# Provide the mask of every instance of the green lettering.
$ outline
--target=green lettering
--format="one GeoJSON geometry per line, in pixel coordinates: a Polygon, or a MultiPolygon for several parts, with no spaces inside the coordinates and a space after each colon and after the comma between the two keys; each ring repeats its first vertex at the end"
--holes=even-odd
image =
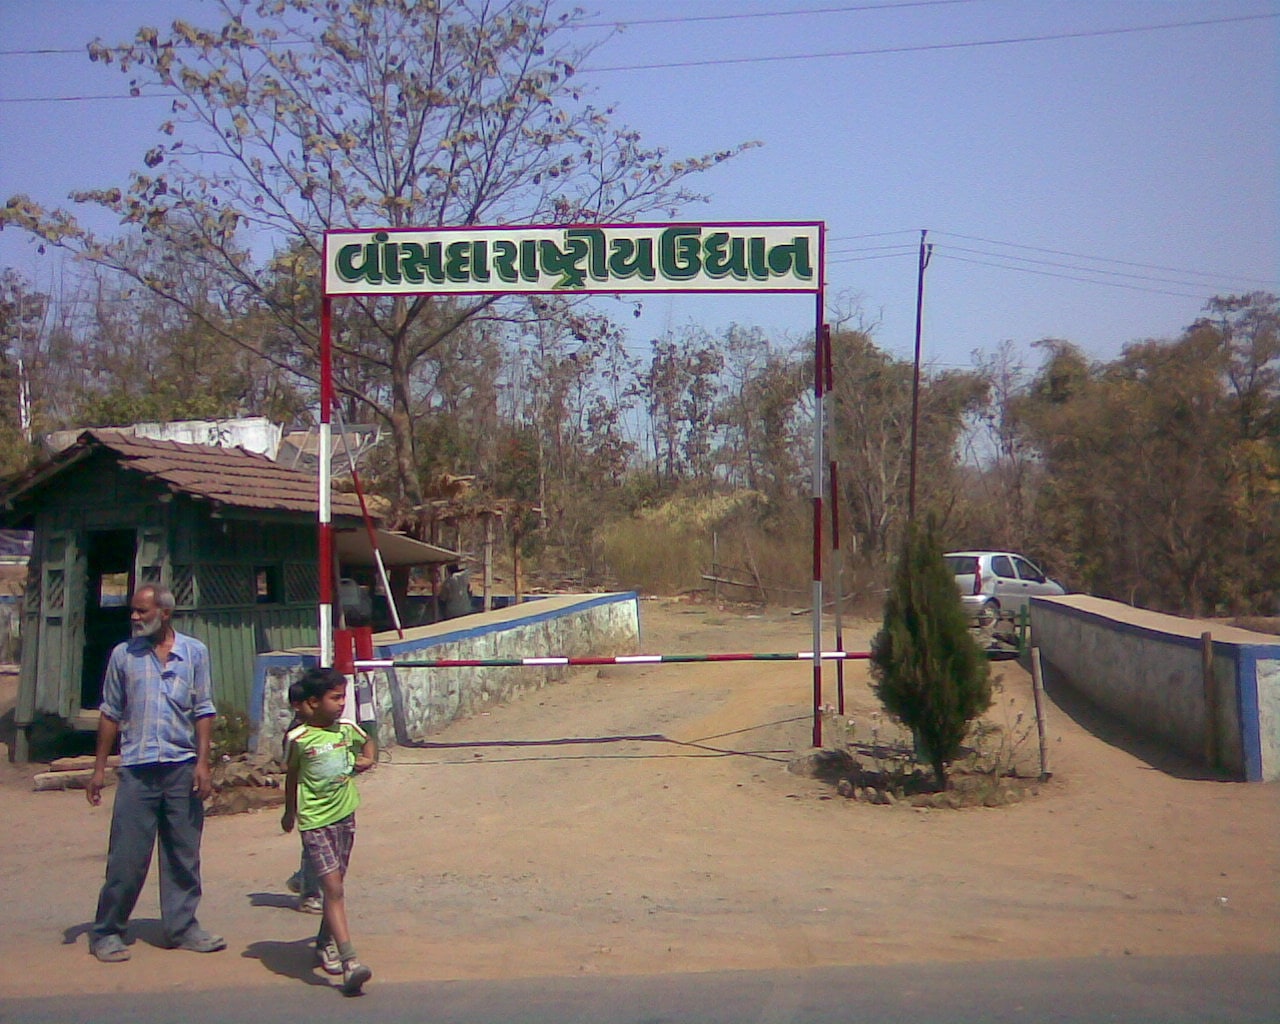
{"type": "Polygon", "coordinates": [[[579,263],[587,255],[587,244],[581,239],[567,238],[564,251],[554,241],[545,239],[540,242],[539,254],[542,267],[546,273],[562,275],[555,285],[559,288],[580,288],[584,286],[586,273],[579,263]]]}
{"type": "Polygon", "coordinates": [[[609,270],[614,277],[623,278],[639,277],[644,280],[654,280],[656,276],[653,255],[653,240],[649,238],[638,238],[619,237],[613,239],[611,243],[612,253],[609,258],[608,264],[609,270]]]}
{"type": "Polygon", "coordinates": [[[454,241],[445,246],[445,275],[450,282],[459,283],[468,283],[470,279],[470,261],[472,250],[470,242],[466,241],[454,241]]]}
{"type": "Polygon", "coordinates": [[[402,283],[399,258],[399,243],[387,241],[386,233],[380,233],[374,236],[376,240],[380,234],[382,243],[382,267],[387,282],[394,284],[402,283]]]}
{"type": "Polygon", "coordinates": [[[768,266],[773,273],[779,276],[793,275],[804,280],[812,279],[813,275],[809,254],[809,240],[803,236],[795,236],[791,242],[774,246],[768,253],[768,266]]]}
{"type": "Polygon", "coordinates": [[[731,276],[739,280],[744,280],[748,277],[745,253],[745,238],[735,237],[726,232],[715,232],[704,241],[704,268],[709,277],[718,279],[731,276]]]}
{"type": "Polygon", "coordinates": [[[603,281],[608,279],[607,252],[604,232],[597,228],[582,228],[566,231],[566,237],[575,243],[587,245],[588,272],[593,280],[603,281]]]}
{"type": "Polygon", "coordinates": [[[696,277],[701,270],[700,249],[700,227],[673,227],[664,230],[660,235],[659,264],[661,275],[668,280],[689,280],[696,277]]]}
{"type": "Polygon", "coordinates": [[[472,279],[478,282],[489,282],[491,278],[488,256],[488,243],[483,240],[474,240],[472,244],[471,267],[472,279]]]}
{"type": "Polygon", "coordinates": [[[520,275],[522,280],[536,283],[539,279],[538,254],[538,241],[530,239],[522,241],[520,245],[521,255],[520,275]]]}
{"type": "Polygon", "coordinates": [[[346,282],[366,281],[371,284],[378,284],[382,282],[382,277],[378,263],[378,246],[372,243],[363,245],[359,244],[349,244],[339,248],[335,262],[339,277],[346,282]],[[364,258],[358,264],[356,258],[362,254],[364,258]]]}
{"type": "Polygon", "coordinates": [[[516,265],[518,250],[516,243],[510,240],[496,240],[493,244],[494,253],[492,263],[500,280],[506,283],[515,283],[519,277],[516,265]]]}
{"type": "Polygon", "coordinates": [[[428,243],[426,249],[419,243],[409,242],[400,243],[400,268],[405,280],[412,284],[421,284],[428,281],[434,284],[443,283],[444,277],[441,261],[441,244],[433,241],[428,243]]]}
{"type": "Polygon", "coordinates": [[[753,236],[748,239],[748,264],[750,276],[754,279],[763,281],[768,279],[769,275],[766,253],[765,238],[757,236],[753,236]]]}

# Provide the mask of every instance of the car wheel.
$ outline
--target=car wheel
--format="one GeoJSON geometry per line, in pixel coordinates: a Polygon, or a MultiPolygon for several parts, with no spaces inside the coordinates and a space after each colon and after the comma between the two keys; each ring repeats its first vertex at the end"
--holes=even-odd
{"type": "Polygon", "coordinates": [[[980,629],[988,629],[994,626],[998,622],[999,616],[999,604],[995,601],[987,601],[979,610],[976,616],[976,623],[980,629]]]}

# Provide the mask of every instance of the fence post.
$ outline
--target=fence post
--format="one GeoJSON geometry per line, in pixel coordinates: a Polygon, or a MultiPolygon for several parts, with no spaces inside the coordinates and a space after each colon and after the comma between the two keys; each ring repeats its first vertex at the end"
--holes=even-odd
{"type": "Polygon", "coordinates": [[[1214,669],[1213,639],[1210,631],[1201,634],[1201,654],[1202,674],[1205,704],[1205,759],[1210,770],[1217,770],[1219,755],[1217,738],[1218,700],[1216,675],[1214,669]]]}
{"type": "Polygon", "coordinates": [[[1031,651],[1031,661],[1033,690],[1040,755],[1040,778],[1043,782],[1051,776],[1046,736],[1045,704],[1042,668],[1039,648],[1032,646],[1031,651]]]}

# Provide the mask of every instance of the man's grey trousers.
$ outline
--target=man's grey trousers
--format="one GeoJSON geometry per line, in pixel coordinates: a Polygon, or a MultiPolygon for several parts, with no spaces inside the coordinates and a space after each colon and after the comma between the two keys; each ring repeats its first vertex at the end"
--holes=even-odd
{"type": "Polygon", "coordinates": [[[159,890],[162,921],[166,937],[173,943],[197,926],[196,913],[201,896],[200,851],[204,812],[202,800],[193,790],[195,761],[173,764],[159,764],[120,768],[112,819],[105,881],[101,891],[91,938],[93,943],[112,934],[122,936],[147,876],[157,838],[160,850],[159,890]]]}

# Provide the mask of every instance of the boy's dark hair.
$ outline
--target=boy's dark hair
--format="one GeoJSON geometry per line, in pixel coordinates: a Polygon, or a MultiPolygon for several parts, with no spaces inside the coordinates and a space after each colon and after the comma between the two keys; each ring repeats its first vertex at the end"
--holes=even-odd
{"type": "Polygon", "coordinates": [[[345,689],[347,681],[344,675],[331,667],[327,668],[315,667],[308,670],[300,680],[295,684],[301,688],[302,700],[322,697],[327,693],[335,689],[341,688],[345,689]]]}
{"type": "Polygon", "coordinates": [[[290,706],[295,706],[305,699],[304,687],[302,681],[298,680],[290,684],[287,695],[287,701],[290,706]]]}

